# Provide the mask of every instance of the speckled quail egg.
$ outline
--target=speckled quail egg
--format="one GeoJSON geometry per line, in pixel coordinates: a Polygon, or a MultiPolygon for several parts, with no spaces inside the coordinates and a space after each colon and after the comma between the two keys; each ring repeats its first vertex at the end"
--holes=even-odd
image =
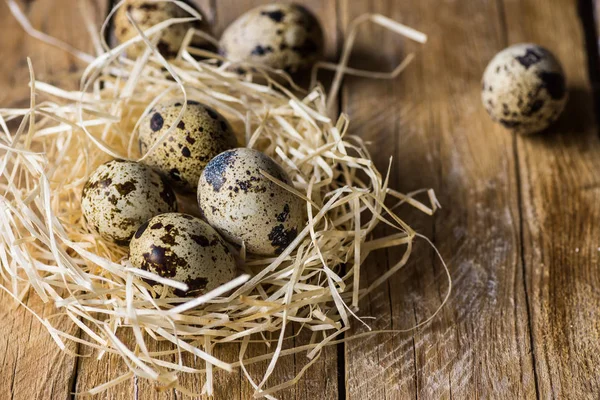
{"type": "MultiPolygon", "coordinates": [[[[155,2],[140,0],[127,0],[125,4],[117,10],[114,17],[115,35],[120,44],[138,35],[137,31],[128,19],[126,14],[128,11],[140,29],[144,31],[161,22],[174,18],[188,18],[193,16],[173,2],[155,2]]],[[[189,29],[194,28],[201,31],[210,32],[209,26],[204,18],[202,20],[185,23],[178,23],[170,26],[161,32],[161,37],[157,44],[158,49],[165,58],[172,58],[176,56],[180,48],[184,38],[189,29]]],[[[146,49],[145,43],[141,42],[128,48],[127,53],[129,57],[135,58],[141,55],[146,49]]],[[[196,47],[203,47],[207,46],[207,41],[195,34],[191,44],[196,47]]],[[[197,10],[201,16],[201,11],[197,10]]]]}
{"type": "Polygon", "coordinates": [[[211,227],[200,219],[186,214],[176,213],[166,213],[154,217],[139,227],[131,241],[129,257],[133,266],[149,271],[163,277],[187,284],[189,289],[186,293],[175,292],[179,295],[190,295],[209,291],[235,278],[236,272],[236,263],[233,255],[220,235],[211,227]]]}
{"type": "Polygon", "coordinates": [[[120,245],[127,245],[130,239],[140,225],[153,216],[165,212],[176,211],[177,207],[176,196],[166,181],[157,173],[148,167],[135,162],[119,160],[114,160],[99,166],[92,174],[83,188],[81,205],[83,214],[88,224],[104,238],[120,245]]]}
{"type": "Polygon", "coordinates": [[[322,56],[323,48],[323,34],[320,24],[313,14],[303,7],[295,4],[270,4],[255,8],[245,13],[231,24],[224,32],[220,41],[220,51],[222,55],[233,61],[247,61],[276,69],[282,69],[288,72],[293,73],[300,69],[309,67],[322,56]]]}
{"type": "Polygon", "coordinates": [[[262,174],[261,170],[291,186],[292,182],[284,170],[271,158],[256,150],[245,148],[237,148],[220,154],[208,163],[201,176],[198,188],[198,200],[201,211],[208,223],[215,228],[227,239],[237,244],[245,243],[246,249],[250,252],[263,255],[279,254],[293,241],[304,226],[304,202],[295,195],[274,183],[262,174]]]}
{"type": "MultiPolygon", "coordinates": [[[[186,111],[174,130],[159,146],[148,155],[144,162],[161,172],[175,187],[185,191],[192,192],[196,190],[200,175],[206,164],[216,155],[226,150],[236,147],[237,141],[234,133],[229,123],[221,114],[209,107],[194,101],[188,101],[186,111]]],[[[141,121],[139,129],[139,140],[140,150],[144,155],[149,149],[175,122],[182,108],[182,101],[171,101],[157,106],[141,121]]]]}
{"type": "Polygon", "coordinates": [[[496,55],[489,63],[484,73],[482,81],[482,100],[486,109],[493,120],[498,122],[507,128],[521,134],[528,134],[538,132],[545,129],[558,118],[565,106],[567,99],[567,93],[564,73],[560,64],[551,52],[540,46],[533,44],[516,44],[505,49],[496,55]]]}

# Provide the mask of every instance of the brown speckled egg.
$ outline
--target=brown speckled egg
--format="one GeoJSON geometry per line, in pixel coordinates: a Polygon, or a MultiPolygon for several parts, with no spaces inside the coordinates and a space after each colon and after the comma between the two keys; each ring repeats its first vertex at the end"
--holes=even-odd
{"type": "Polygon", "coordinates": [[[120,245],[127,245],[132,236],[140,225],[153,216],[165,212],[176,211],[177,207],[175,194],[169,186],[159,174],[146,166],[135,162],[119,160],[114,160],[99,166],[92,174],[83,188],[81,205],[83,214],[88,224],[104,238],[120,245]]]}
{"type": "MultiPolygon", "coordinates": [[[[216,155],[226,150],[236,147],[237,141],[231,126],[225,118],[213,109],[209,107],[194,101],[188,101],[185,113],[173,132],[146,158],[144,162],[161,172],[175,187],[185,191],[195,191],[202,171],[207,163],[216,155]]],[[[153,143],[163,135],[175,121],[182,108],[182,103],[178,101],[171,101],[157,106],[141,121],[139,129],[139,143],[141,153],[145,154],[153,143]]]]}
{"type": "Polygon", "coordinates": [[[171,279],[188,284],[189,290],[185,293],[175,292],[179,295],[191,295],[209,291],[235,278],[236,272],[236,264],[235,259],[221,236],[211,227],[200,219],[186,214],[176,213],[166,213],[154,217],[139,227],[131,241],[129,257],[133,266],[152,272],[162,277],[171,279]]]}
{"type": "MultiPolygon", "coordinates": [[[[155,2],[140,0],[127,0],[125,4],[117,10],[114,17],[115,35],[118,41],[122,43],[138,35],[137,31],[129,21],[125,12],[130,12],[133,19],[142,31],[144,31],[161,22],[173,18],[188,18],[193,16],[174,3],[168,2],[155,2]]],[[[161,39],[157,42],[157,48],[165,58],[172,58],[177,55],[187,31],[192,28],[210,33],[210,29],[204,18],[200,21],[174,24],[162,31],[161,39]]],[[[127,53],[129,57],[135,58],[141,55],[146,49],[146,44],[142,42],[128,48],[127,53]]],[[[206,40],[195,35],[191,43],[194,47],[205,47],[207,44],[206,40]]],[[[201,11],[197,10],[200,15],[201,11]]]]}
{"type": "Polygon", "coordinates": [[[209,224],[214,227],[227,239],[237,244],[244,242],[248,251],[256,254],[267,255],[279,254],[293,241],[304,226],[304,201],[288,191],[274,183],[262,174],[261,169],[281,181],[292,186],[292,182],[284,170],[273,160],[261,152],[246,148],[238,148],[222,153],[209,162],[202,174],[198,188],[198,200],[201,211],[209,224]]]}
{"type": "Polygon", "coordinates": [[[322,56],[324,39],[321,27],[317,19],[304,7],[294,4],[272,4],[261,6],[248,11],[232,23],[224,32],[220,41],[220,53],[232,61],[246,61],[276,69],[282,69],[290,73],[309,67],[322,56]]]}
{"type": "Polygon", "coordinates": [[[490,116],[505,127],[521,134],[528,134],[538,132],[545,129],[558,118],[565,106],[567,99],[567,93],[564,73],[560,64],[553,54],[543,47],[533,44],[518,44],[509,47],[497,54],[489,63],[484,73],[482,81],[482,101],[490,116]]]}

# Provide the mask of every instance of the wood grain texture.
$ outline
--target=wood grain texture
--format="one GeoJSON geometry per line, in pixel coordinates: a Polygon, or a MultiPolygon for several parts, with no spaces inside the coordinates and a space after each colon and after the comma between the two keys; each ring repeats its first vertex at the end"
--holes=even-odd
{"type": "Polygon", "coordinates": [[[583,27],[578,16],[578,2],[573,0],[531,0],[523,1],[505,0],[508,42],[533,41],[550,48],[561,61],[566,73],[570,95],[566,111],[557,124],[547,132],[539,136],[517,140],[523,202],[524,258],[532,321],[533,347],[540,398],[597,398],[600,391],[600,325],[599,321],[600,297],[597,287],[600,282],[599,262],[600,252],[600,233],[595,222],[600,218],[600,157],[599,131],[594,113],[592,91],[588,73],[583,27]]]}
{"type": "MultiPolygon", "coordinates": [[[[408,52],[417,51],[416,61],[397,80],[378,82],[347,79],[344,89],[344,110],[349,113],[352,131],[373,142],[372,150],[381,170],[385,170],[390,152],[394,155],[391,185],[407,192],[423,187],[433,186],[444,208],[432,219],[408,211],[401,214],[422,233],[433,238],[450,267],[454,288],[449,302],[433,322],[412,334],[380,335],[346,346],[347,395],[349,399],[428,398],[535,398],[535,388],[520,252],[518,189],[512,134],[492,124],[480,103],[480,79],[488,60],[505,45],[498,3],[489,1],[447,2],[434,1],[402,2],[380,0],[371,2],[344,1],[344,26],[364,12],[380,12],[427,33],[430,40],[423,48],[373,26],[362,31],[354,62],[360,65],[367,59],[380,70],[391,70],[408,52]]],[[[409,265],[362,303],[360,314],[376,317],[370,324],[376,329],[406,329],[430,315],[440,302],[447,288],[443,272],[426,244],[419,241],[414,257],[409,265]]],[[[364,273],[365,284],[375,280],[400,256],[394,252],[388,252],[373,260],[364,273]]],[[[365,331],[359,324],[353,333],[365,331]]]]}
{"type": "MultiPolygon", "coordinates": [[[[38,320],[22,308],[16,308],[11,297],[2,291],[0,295],[0,364],[0,399],[69,399],[76,371],[77,359],[61,351],[38,320]]],[[[38,79],[56,79],[78,68],[81,64],[73,57],[40,42],[26,35],[9,11],[5,2],[0,2],[0,25],[8,34],[0,35],[0,46],[2,57],[0,65],[0,107],[12,107],[27,106],[29,102],[29,74],[26,57],[30,56],[38,79]]],[[[67,42],[84,51],[92,51],[91,41],[81,20],[76,0],[65,1],[66,7],[56,7],[53,0],[18,1],[33,26],[67,42]]],[[[26,298],[25,303],[43,318],[51,316],[57,311],[53,305],[43,303],[34,293],[26,298]]],[[[78,335],[77,328],[64,317],[53,322],[71,334],[78,335]]],[[[104,1],[91,1],[92,9],[95,15],[102,15],[107,11],[104,1]]],[[[72,353],[77,352],[77,346],[69,343],[68,350],[72,353]]]]}
{"type": "MultiPolygon", "coordinates": [[[[342,88],[341,107],[350,115],[352,132],[371,142],[371,150],[381,171],[387,170],[389,155],[394,157],[390,186],[406,191],[433,186],[444,208],[433,219],[404,208],[400,214],[419,232],[433,239],[449,265],[454,287],[449,303],[432,323],[412,333],[374,336],[344,345],[340,354],[331,346],[297,385],[278,396],[285,399],[569,398],[583,399],[600,397],[600,294],[596,288],[600,279],[600,234],[595,223],[600,217],[600,145],[588,67],[593,65],[586,54],[585,33],[577,8],[589,0],[490,0],[401,2],[392,0],[308,0],[300,2],[316,13],[325,28],[328,58],[333,59],[352,19],[366,12],[379,12],[428,33],[430,41],[423,47],[374,27],[362,29],[351,65],[378,70],[391,70],[408,52],[417,51],[416,60],[396,81],[376,81],[347,78],[342,88]],[[565,66],[571,98],[565,114],[551,131],[532,137],[516,137],[490,121],[479,101],[480,79],[487,62],[506,45],[526,41],[533,41],[552,49],[565,66]],[[338,373],[345,374],[345,385],[338,387],[338,373]]],[[[117,356],[75,358],[60,352],[42,326],[23,309],[13,310],[11,298],[0,292],[0,392],[0,399],[68,399],[73,388],[81,392],[127,372],[124,362],[117,356]]],[[[447,288],[442,267],[426,243],[418,240],[411,263],[361,303],[359,313],[373,329],[406,329],[425,319],[439,306],[447,288]]],[[[38,78],[54,78],[78,67],[76,59],[25,36],[0,0],[0,24],[9,35],[0,35],[0,107],[26,105],[28,100],[26,56],[31,55],[38,78]]],[[[33,25],[82,49],[90,49],[90,43],[73,4],[82,0],[21,0],[33,25]]],[[[266,0],[191,0],[200,6],[218,35],[235,17],[266,0]]],[[[104,399],[178,400],[187,397],[172,390],[160,391],[150,382],[132,379],[97,397],[104,399]]],[[[215,399],[251,399],[253,389],[238,372],[215,372],[215,399]]],[[[365,286],[386,271],[401,255],[396,249],[375,254],[361,277],[365,286]]],[[[307,361],[304,354],[282,358],[267,386],[292,378],[307,361]]],[[[186,375],[181,382],[192,391],[200,392],[205,381],[199,375],[186,375]]],[[[45,317],[55,309],[32,296],[25,302],[45,317]]],[[[237,344],[215,350],[216,355],[228,361],[237,360],[237,344]]],[[[106,13],[109,0],[92,0],[99,21],[106,13]]],[[[267,364],[259,363],[248,368],[253,377],[260,380],[267,364]]],[[[252,345],[246,356],[264,354],[264,346],[252,345]]],[[[186,355],[185,363],[202,369],[205,364],[186,355]]],[[[361,324],[355,323],[351,334],[366,331],[361,324]]],[[[302,333],[286,345],[308,340],[302,333]]],[[[167,344],[153,344],[152,350],[168,350],[167,344]]],[[[80,334],[69,322],[62,322],[74,334],[80,334]]]]}

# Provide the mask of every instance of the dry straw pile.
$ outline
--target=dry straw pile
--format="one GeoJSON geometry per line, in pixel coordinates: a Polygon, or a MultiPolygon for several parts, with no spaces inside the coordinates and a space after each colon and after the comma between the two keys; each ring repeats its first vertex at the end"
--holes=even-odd
{"type": "Polygon", "coordinates": [[[254,74],[238,75],[229,60],[186,45],[196,32],[190,31],[177,59],[166,61],[156,50],[152,38],[160,29],[200,17],[190,8],[190,18],[169,20],[112,49],[102,40],[106,24],[98,34],[86,13],[98,56],[85,54],[32,28],[14,1],[8,0],[12,11],[29,34],[76,56],[89,64],[81,76],[79,91],[70,91],[36,80],[31,62],[31,103],[28,109],[0,109],[0,233],[1,287],[23,306],[24,297],[31,294],[56,305],[57,315],[38,318],[62,350],[70,340],[80,345],[80,353],[102,357],[108,353],[121,355],[130,371],[85,393],[94,394],[134,376],[151,379],[160,386],[190,393],[179,384],[180,373],[205,375],[204,393],[211,394],[213,369],[240,369],[256,390],[256,397],[264,397],[295,383],[320,355],[324,346],[340,342],[340,334],[348,329],[360,300],[405,265],[410,256],[413,241],[418,235],[394,211],[403,203],[431,215],[438,205],[431,189],[404,195],[388,187],[388,178],[377,170],[362,139],[347,133],[350,120],[343,114],[334,119],[329,113],[344,74],[393,79],[406,65],[410,57],[390,74],[370,74],[346,67],[359,25],[372,22],[423,43],[426,36],[380,15],[365,15],[353,23],[339,64],[322,63],[314,67],[337,70],[329,95],[316,83],[307,91],[296,87],[284,73],[257,68],[254,74]],[[174,97],[198,100],[217,109],[235,125],[241,144],[260,149],[278,161],[292,177],[294,186],[286,188],[305,200],[308,223],[291,245],[276,258],[258,258],[240,253],[242,274],[230,283],[197,298],[178,298],[165,291],[158,293],[142,278],[149,278],[183,290],[186,286],[132,267],[127,258],[127,250],[102,240],[84,225],[80,205],[82,187],[94,167],[112,158],[143,160],[144,156],[137,153],[136,123],[159,101],[174,97]],[[370,287],[359,287],[361,269],[370,252],[394,246],[404,247],[403,257],[370,287]],[[310,360],[294,380],[269,387],[265,384],[281,356],[302,353],[310,360]],[[309,344],[282,350],[292,323],[312,333],[309,344]],[[230,342],[240,343],[239,361],[228,364],[212,355],[215,346],[230,342]],[[57,316],[67,316],[84,332],[76,337],[53,326],[57,316]],[[269,344],[267,354],[252,359],[244,356],[249,343],[259,340],[269,344]],[[123,57],[127,47],[144,40],[148,49],[137,61],[123,57]],[[258,380],[246,372],[246,365],[270,359],[265,375],[258,380]],[[172,351],[150,352],[149,341],[172,341],[172,351]],[[185,365],[183,354],[189,353],[205,362],[203,370],[185,365]],[[378,224],[390,225],[396,232],[383,238],[371,235],[378,224]],[[118,332],[131,331],[136,343],[123,343],[118,332]],[[414,198],[421,193],[429,206],[414,198]]]}

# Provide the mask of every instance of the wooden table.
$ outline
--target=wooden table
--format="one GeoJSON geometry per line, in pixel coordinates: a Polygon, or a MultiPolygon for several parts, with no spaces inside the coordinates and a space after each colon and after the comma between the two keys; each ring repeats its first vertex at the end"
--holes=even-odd
{"type": "MultiPolygon", "coordinates": [[[[318,15],[326,31],[329,58],[334,60],[352,19],[366,12],[380,12],[429,34],[429,41],[423,48],[374,27],[363,29],[352,65],[389,70],[408,52],[417,51],[416,61],[397,79],[390,81],[345,79],[340,106],[350,116],[352,131],[372,142],[370,148],[383,171],[390,155],[395,158],[391,185],[406,192],[423,187],[434,188],[444,208],[431,219],[412,213],[403,216],[420,232],[432,238],[449,265],[453,281],[452,297],[437,318],[426,326],[411,333],[378,335],[330,348],[294,389],[281,393],[284,399],[537,398],[599,399],[600,395],[600,288],[600,171],[600,146],[596,91],[600,71],[592,0],[430,0],[408,1],[382,0],[310,0],[302,1],[318,15]],[[480,103],[480,79],[485,66],[494,54],[511,43],[532,41],[550,48],[563,63],[569,81],[570,101],[563,118],[546,133],[532,137],[517,137],[491,122],[480,103]]],[[[22,308],[14,309],[8,296],[0,293],[0,399],[64,399],[120,375],[127,367],[117,358],[77,358],[58,350],[41,324],[22,308]]],[[[428,246],[420,242],[410,264],[361,304],[360,315],[376,317],[369,321],[374,329],[405,329],[424,319],[439,305],[448,286],[442,269],[428,246]]],[[[75,59],[26,36],[0,1],[0,107],[26,104],[28,90],[25,56],[31,56],[38,76],[51,78],[81,66],[75,59]]],[[[90,52],[92,47],[76,6],[81,0],[24,0],[20,1],[34,26],[90,52]]],[[[207,0],[198,2],[219,32],[238,15],[264,0],[207,0]]],[[[180,399],[185,396],[171,391],[160,393],[149,383],[131,379],[98,397],[113,399],[180,399]]],[[[216,399],[249,399],[253,391],[238,373],[217,375],[216,399]]],[[[397,253],[378,253],[362,275],[365,286],[382,274],[397,253]]],[[[292,378],[306,362],[305,356],[283,358],[276,371],[275,381],[292,378]]],[[[26,304],[46,316],[55,310],[31,295],[26,304]]],[[[106,16],[110,0],[93,0],[97,23],[106,16]]],[[[191,375],[184,383],[192,390],[200,391],[202,380],[191,375]]],[[[224,348],[220,356],[232,358],[235,350],[224,348]]],[[[78,330],[64,320],[64,327],[77,336],[78,330]]],[[[250,372],[261,373],[266,365],[255,365],[250,372]]],[[[351,334],[365,331],[357,323],[351,334]]]]}

